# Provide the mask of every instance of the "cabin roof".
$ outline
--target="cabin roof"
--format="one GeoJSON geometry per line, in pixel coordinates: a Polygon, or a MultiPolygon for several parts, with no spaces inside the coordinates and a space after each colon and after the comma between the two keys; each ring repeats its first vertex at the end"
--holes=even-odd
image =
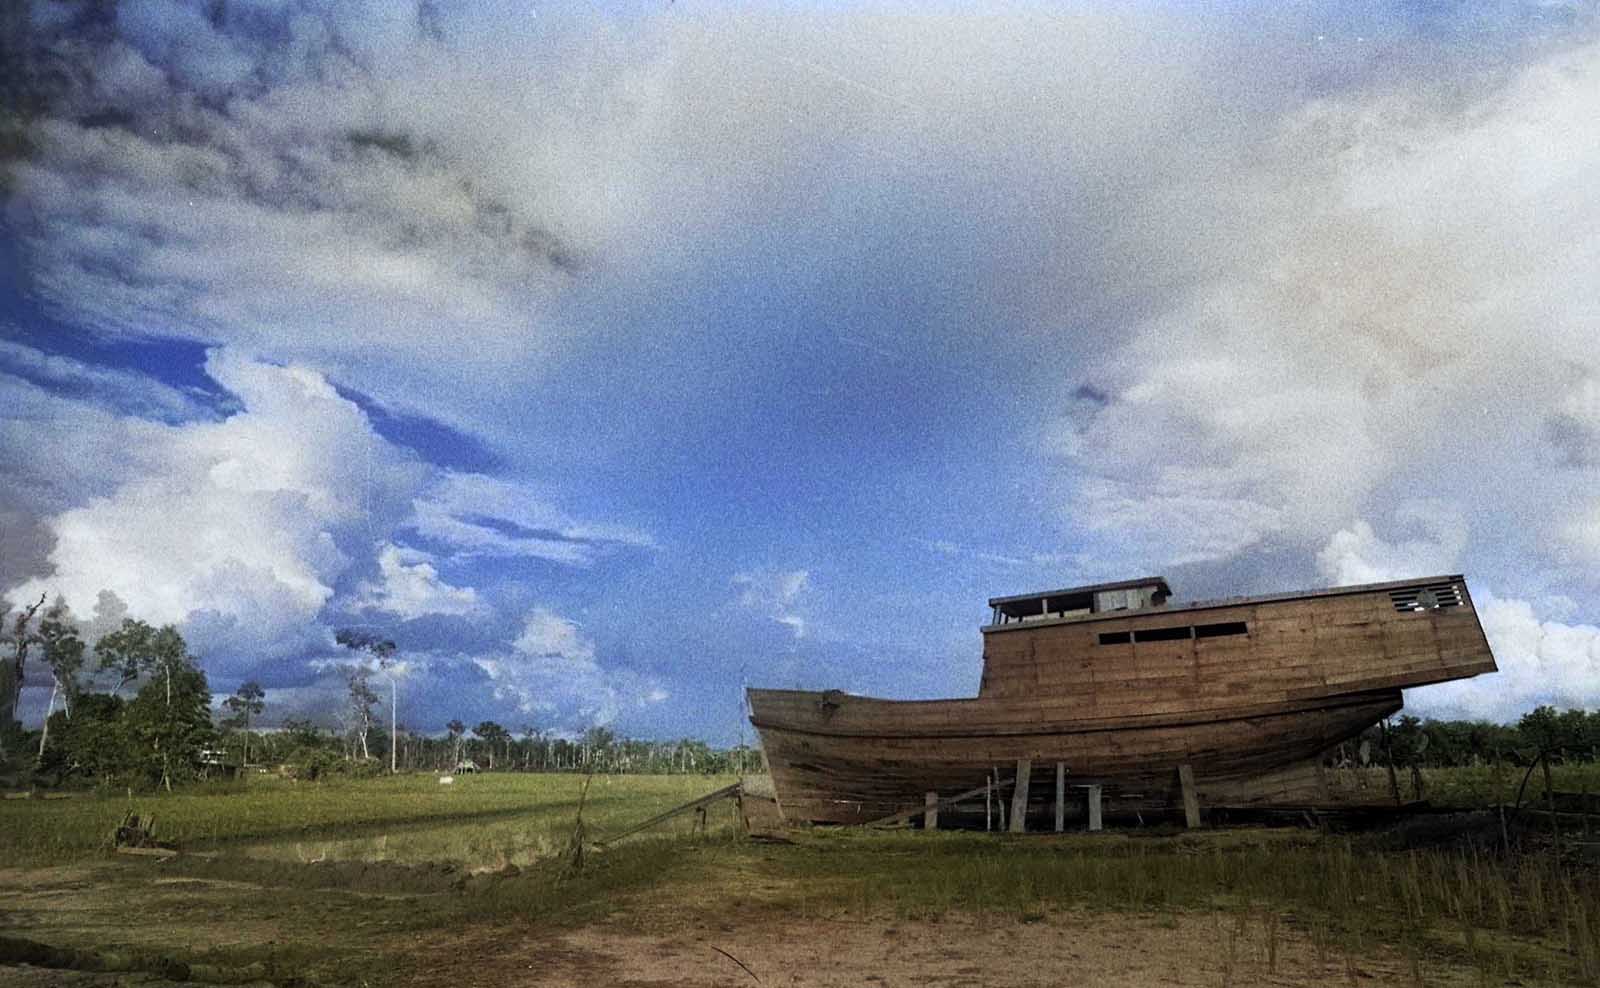
{"type": "MultiPolygon", "coordinates": [[[[1306,599],[1332,597],[1457,582],[1465,587],[1465,575],[1457,573],[1382,582],[1247,596],[1238,596],[1181,602],[1171,602],[1161,607],[1057,617],[1028,624],[987,625],[981,629],[984,633],[1012,631],[1045,625],[1121,619],[1154,614],[1169,616],[1183,612],[1306,599]]],[[[1104,589],[1123,589],[1158,582],[1165,588],[1165,582],[1158,577],[1063,591],[1052,592],[1048,595],[1091,592],[1104,589]]],[[[1039,598],[1041,593],[991,599],[991,607],[1006,603],[1039,598]]]]}
{"type": "Polygon", "coordinates": [[[1040,599],[1042,597],[1059,597],[1085,595],[1099,592],[1147,587],[1155,587],[1169,597],[1171,592],[1166,580],[1161,575],[1143,578],[1103,583],[1053,590],[990,598],[988,603],[991,608],[1010,603],[1040,599]]]}

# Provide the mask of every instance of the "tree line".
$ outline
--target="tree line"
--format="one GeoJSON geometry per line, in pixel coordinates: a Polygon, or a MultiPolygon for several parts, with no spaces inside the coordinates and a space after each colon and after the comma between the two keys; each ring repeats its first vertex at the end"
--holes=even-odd
{"type": "Polygon", "coordinates": [[[1542,755],[1554,762],[1600,762],[1600,711],[1560,710],[1546,704],[1527,713],[1510,725],[1478,720],[1425,720],[1409,715],[1370,727],[1360,737],[1337,747],[1330,757],[1335,763],[1388,765],[1438,768],[1507,763],[1522,766],[1530,765],[1542,755]]]}
{"type": "Polygon", "coordinates": [[[0,665],[0,765],[31,761],[36,774],[61,779],[70,776],[165,787],[191,780],[203,770],[203,753],[218,737],[211,713],[211,693],[204,673],[174,626],[155,627],[130,617],[88,648],[63,601],[43,611],[44,598],[19,610],[7,624],[4,642],[10,653],[0,665]],[[52,690],[44,723],[36,738],[22,729],[16,714],[29,658],[36,654],[52,675],[52,690]],[[95,691],[88,686],[97,677],[115,683],[108,691],[95,691]]]}
{"type": "Polygon", "coordinates": [[[42,782],[165,787],[254,767],[280,768],[301,778],[403,771],[506,771],[705,774],[759,770],[760,754],[743,745],[724,751],[692,738],[662,742],[620,737],[605,727],[594,727],[573,739],[524,723],[516,732],[488,719],[471,728],[456,718],[429,734],[397,723],[396,643],[361,631],[338,631],[336,638],[356,659],[342,668],[347,694],[336,728],[304,718],[285,718],[278,729],[263,729],[259,724],[267,709],[266,692],[255,680],[245,682],[215,709],[206,676],[177,629],[128,618],[89,647],[63,601],[46,608],[44,597],[6,616],[0,654],[0,772],[28,774],[42,782]],[[43,726],[37,731],[24,731],[16,715],[29,660],[43,662],[52,675],[52,689],[43,726]],[[389,724],[373,708],[388,699],[389,724]],[[383,675],[386,698],[372,682],[373,674],[383,675]]]}

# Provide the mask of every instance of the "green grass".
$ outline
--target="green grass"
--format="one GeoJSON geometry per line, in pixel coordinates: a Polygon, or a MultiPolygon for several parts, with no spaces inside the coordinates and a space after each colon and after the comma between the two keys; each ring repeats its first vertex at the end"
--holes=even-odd
{"type": "MultiPolygon", "coordinates": [[[[384,860],[412,863],[448,861],[476,868],[528,863],[565,845],[571,834],[584,779],[576,775],[490,773],[457,777],[454,785],[442,786],[431,774],[311,783],[265,777],[214,789],[202,786],[170,794],[92,795],[56,800],[7,800],[0,803],[0,859],[22,864],[61,864],[111,849],[113,831],[129,810],[155,820],[156,838],[188,848],[294,860],[384,860]]],[[[590,786],[584,819],[590,835],[601,837],[735,780],[730,778],[695,776],[595,776],[590,786]]],[[[733,823],[728,810],[713,810],[710,822],[725,828],[733,823]]],[[[693,820],[685,815],[667,831],[690,829],[693,820]]]]}
{"type": "MultiPolygon", "coordinates": [[[[176,887],[148,917],[152,940],[192,954],[245,963],[316,944],[316,933],[296,934],[269,949],[246,939],[200,949],[170,931],[220,915],[253,916],[264,927],[329,923],[341,929],[341,963],[365,966],[443,928],[553,929],[601,920],[655,930],[720,917],[908,919],[936,921],[948,913],[986,913],[1031,922],[1068,910],[1106,910],[1166,917],[1209,913],[1271,952],[1286,929],[1308,937],[1332,956],[1357,957],[1380,946],[1402,952],[1423,971],[1443,965],[1474,970],[1486,982],[1600,983],[1600,879],[1593,866],[1555,859],[1535,836],[1524,853],[1505,856],[1466,841],[1430,850],[1393,851],[1393,835],[1345,837],[1298,829],[1146,830],[1016,837],[956,832],[802,830],[786,845],[738,839],[728,804],[713,809],[710,836],[688,839],[692,816],[589,857],[580,871],[559,853],[568,848],[583,778],[569,775],[484,774],[441,787],[431,775],[308,784],[263,778],[244,785],[167,794],[0,802],[0,861],[40,865],[91,862],[114,883],[150,873],[148,862],[107,857],[111,831],[128,808],[156,818],[159,838],[224,854],[216,862],[184,858],[161,865],[160,874],[202,883],[176,887]],[[523,865],[520,876],[400,888],[343,885],[341,874],[239,859],[452,862],[472,868],[523,865]],[[266,896],[204,881],[234,878],[276,891],[266,896]]],[[[584,812],[590,838],[601,838],[732,780],[706,777],[596,776],[584,812]]],[[[1457,799],[1486,801],[1521,780],[1491,770],[1455,770],[1456,776],[1428,780],[1457,799]]],[[[1557,786],[1582,790],[1576,767],[1557,767],[1557,786]]],[[[100,943],[103,928],[50,933],[100,943]]]]}
{"type": "Polygon", "coordinates": [[[1357,957],[1379,945],[1399,950],[1421,967],[1465,967],[1487,980],[1600,984],[1600,881],[1556,864],[1545,853],[1506,859],[1468,849],[1392,852],[1356,838],[1277,830],[1133,835],[1000,837],[978,833],[877,832],[845,830],[804,832],[792,845],[776,847],[732,840],[646,844],[604,855],[578,875],[550,868],[495,886],[474,900],[486,912],[560,925],[621,913],[647,928],[670,928],[681,919],[683,902],[745,918],[766,911],[776,916],[842,920],[901,919],[936,921],[949,914],[986,913],[1032,923],[1054,913],[1084,909],[1163,916],[1213,912],[1256,927],[1269,950],[1287,925],[1309,936],[1320,952],[1357,957]]]}

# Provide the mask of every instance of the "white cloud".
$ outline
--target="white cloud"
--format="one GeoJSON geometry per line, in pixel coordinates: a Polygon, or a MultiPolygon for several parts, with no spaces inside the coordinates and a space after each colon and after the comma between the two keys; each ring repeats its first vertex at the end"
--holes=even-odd
{"type": "Polygon", "coordinates": [[[562,717],[583,725],[612,723],[623,713],[666,701],[671,695],[652,677],[625,669],[608,669],[597,662],[595,645],[574,622],[543,607],[529,613],[510,653],[477,657],[471,661],[489,678],[496,701],[512,704],[522,714],[562,717]]]}
{"type": "Polygon", "coordinates": [[[1596,380],[1600,378],[1600,305],[1585,273],[1600,270],[1600,200],[1587,192],[1600,184],[1600,43],[1555,53],[1506,77],[1485,73],[1453,93],[1429,76],[1316,99],[1289,115],[1232,180],[1207,180],[1188,190],[1196,200],[1167,214],[1149,259],[1186,288],[1131,325],[1127,341],[1100,360],[1092,378],[1096,402],[1063,395],[1056,447],[1074,469],[1067,512],[1073,521],[1154,562],[1220,560],[1276,545],[1327,546],[1321,566],[1337,579],[1388,570],[1410,555],[1434,565],[1462,551],[1459,536],[1424,532],[1424,541],[1385,548],[1353,518],[1383,518],[1392,506],[1424,498],[1446,499],[1462,516],[1495,518],[1509,552],[1569,565],[1600,558],[1600,511],[1573,518],[1598,478],[1596,380]],[[1169,264],[1172,242],[1204,250],[1169,264]]]}
{"type": "Polygon", "coordinates": [[[136,428],[145,460],[111,481],[111,489],[48,519],[55,542],[49,554],[50,572],[27,581],[17,592],[58,591],[81,610],[108,589],[136,615],[155,623],[182,623],[195,617],[208,644],[276,650],[299,640],[333,592],[333,583],[351,562],[338,542],[358,527],[394,525],[408,491],[420,484],[423,470],[376,435],[362,412],[313,372],[249,362],[223,351],[212,351],[206,372],[240,399],[241,410],[222,421],[136,428]]]}
{"type": "Polygon", "coordinates": [[[429,615],[468,615],[481,612],[486,608],[473,587],[454,587],[439,576],[432,555],[386,542],[380,549],[377,558],[380,579],[376,582],[364,582],[357,589],[356,608],[386,611],[407,620],[429,615]]]}
{"type": "Polygon", "coordinates": [[[1570,624],[1542,617],[1530,602],[1487,595],[1476,605],[1500,671],[1494,674],[1407,692],[1407,709],[1419,715],[1511,721],[1536,706],[1547,703],[1562,708],[1594,709],[1600,699],[1600,627],[1588,624],[1570,624]]]}
{"type": "Polygon", "coordinates": [[[533,611],[526,619],[523,630],[512,646],[519,652],[533,658],[557,658],[582,666],[592,665],[595,653],[593,643],[584,637],[575,623],[541,607],[533,611]]]}
{"type": "Polygon", "coordinates": [[[731,582],[738,590],[738,603],[743,607],[754,611],[790,629],[797,640],[806,636],[807,622],[803,612],[803,599],[811,588],[808,570],[791,570],[763,570],[736,574],[731,582]]]}
{"type": "Polygon", "coordinates": [[[468,552],[505,551],[577,563],[614,544],[649,544],[648,536],[616,526],[582,523],[540,507],[530,488],[515,482],[436,470],[378,435],[364,412],[314,370],[261,363],[218,348],[208,355],[206,372],[237,398],[238,408],[225,418],[167,424],[113,417],[85,404],[48,396],[30,384],[0,377],[7,390],[25,399],[0,419],[0,440],[20,479],[36,485],[17,510],[40,520],[50,546],[43,559],[11,578],[9,597],[61,593],[81,613],[108,590],[135,616],[154,623],[180,623],[191,644],[214,668],[237,669],[271,656],[312,653],[326,645],[327,630],[317,622],[345,575],[370,567],[378,578],[355,587],[350,602],[410,619],[429,614],[472,614],[486,610],[475,588],[455,586],[441,578],[434,557],[397,546],[392,536],[407,525],[468,552]],[[555,527],[551,534],[506,536],[493,526],[542,523],[555,527]],[[536,552],[529,543],[572,547],[566,552],[536,552]]]}
{"type": "Polygon", "coordinates": [[[1460,554],[1467,544],[1467,531],[1464,519],[1447,504],[1422,501],[1401,505],[1394,513],[1392,521],[1396,526],[1417,530],[1421,535],[1393,544],[1379,537],[1368,522],[1360,520],[1334,534],[1317,556],[1318,567],[1324,577],[1336,586],[1370,583],[1454,573],[1460,554]]]}
{"type": "MultiPolygon", "coordinates": [[[[981,14],[854,9],[827,13],[663,9],[648,17],[409,4],[362,5],[360,14],[226,7],[202,15],[190,4],[151,2],[97,39],[53,33],[42,17],[43,60],[72,66],[29,135],[30,155],[9,168],[28,262],[43,298],[107,332],[170,332],[303,362],[346,378],[356,365],[385,406],[432,413],[472,432],[511,436],[505,415],[561,356],[604,336],[655,331],[637,320],[614,319],[606,300],[653,299],[784,214],[803,209],[791,247],[802,264],[828,265],[873,251],[887,228],[907,257],[936,258],[953,214],[973,241],[951,253],[975,286],[995,281],[996,305],[1025,324],[1057,325],[1067,291],[1080,311],[1124,301],[1111,275],[1131,269],[1130,234],[1149,234],[1169,205],[1191,200],[1186,183],[1236,167],[1229,155],[1296,86],[1385,51],[1374,41],[1358,56],[1323,50],[1311,66],[1259,53],[1303,47],[1306,25],[1290,14],[1252,14],[1244,41],[1230,37],[1230,24],[1165,9],[1048,11],[1009,5],[981,14]],[[1234,78],[1244,45],[1255,55],[1248,78],[1234,78]]],[[[1146,265],[1140,280],[1171,279],[1146,265]]]]}

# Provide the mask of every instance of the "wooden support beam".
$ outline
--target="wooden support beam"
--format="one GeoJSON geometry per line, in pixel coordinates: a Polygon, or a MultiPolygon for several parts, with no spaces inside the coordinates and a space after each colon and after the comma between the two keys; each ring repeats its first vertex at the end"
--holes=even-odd
{"type": "Polygon", "coordinates": [[[1188,763],[1183,763],[1178,768],[1178,775],[1182,796],[1186,827],[1192,829],[1199,828],[1201,824],[1200,814],[1192,769],[1188,763]]]}
{"type": "Polygon", "coordinates": [[[924,829],[928,831],[936,830],[938,826],[939,804],[939,798],[936,791],[925,792],[924,803],[924,829]]]}
{"type": "Polygon", "coordinates": [[[1098,785],[1089,785],[1087,789],[1088,830],[1092,832],[1101,831],[1103,826],[1102,817],[1102,787],[1098,785]]]}
{"type": "MultiPolygon", "coordinates": [[[[926,804],[867,822],[864,826],[894,826],[904,824],[920,813],[925,813],[927,808],[926,804]]],[[[997,782],[987,781],[985,785],[951,796],[938,799],[937,806],[943,808],[985,793],[991,785],[999,787],[1009,784],[1011,780],[1005,779],[997,782]]]]}
{"type": "Polygon", "coordinates": [[[742,783],[735,783],[652,817],[645,821],[604,840],[597,840],[590,842],[597,847],[606,847],[680,814],[701,809],[718,800],[738,797],[742,790],[742,783]]]}
{"type": "Polygon", "coordinates": [[[1016,774],[1011,806],[1010,833],[1025,833],[1031,766],[1031,759],[1018,759],[1016,763],[1016,774]]]}
{"type": "Polygon", "coordinates": [[[1065,815],[1066,775],[1064,762],[1056,762],[1055,818],[1055,831],[1059,833],[1064,831],[1065,815]]]}

